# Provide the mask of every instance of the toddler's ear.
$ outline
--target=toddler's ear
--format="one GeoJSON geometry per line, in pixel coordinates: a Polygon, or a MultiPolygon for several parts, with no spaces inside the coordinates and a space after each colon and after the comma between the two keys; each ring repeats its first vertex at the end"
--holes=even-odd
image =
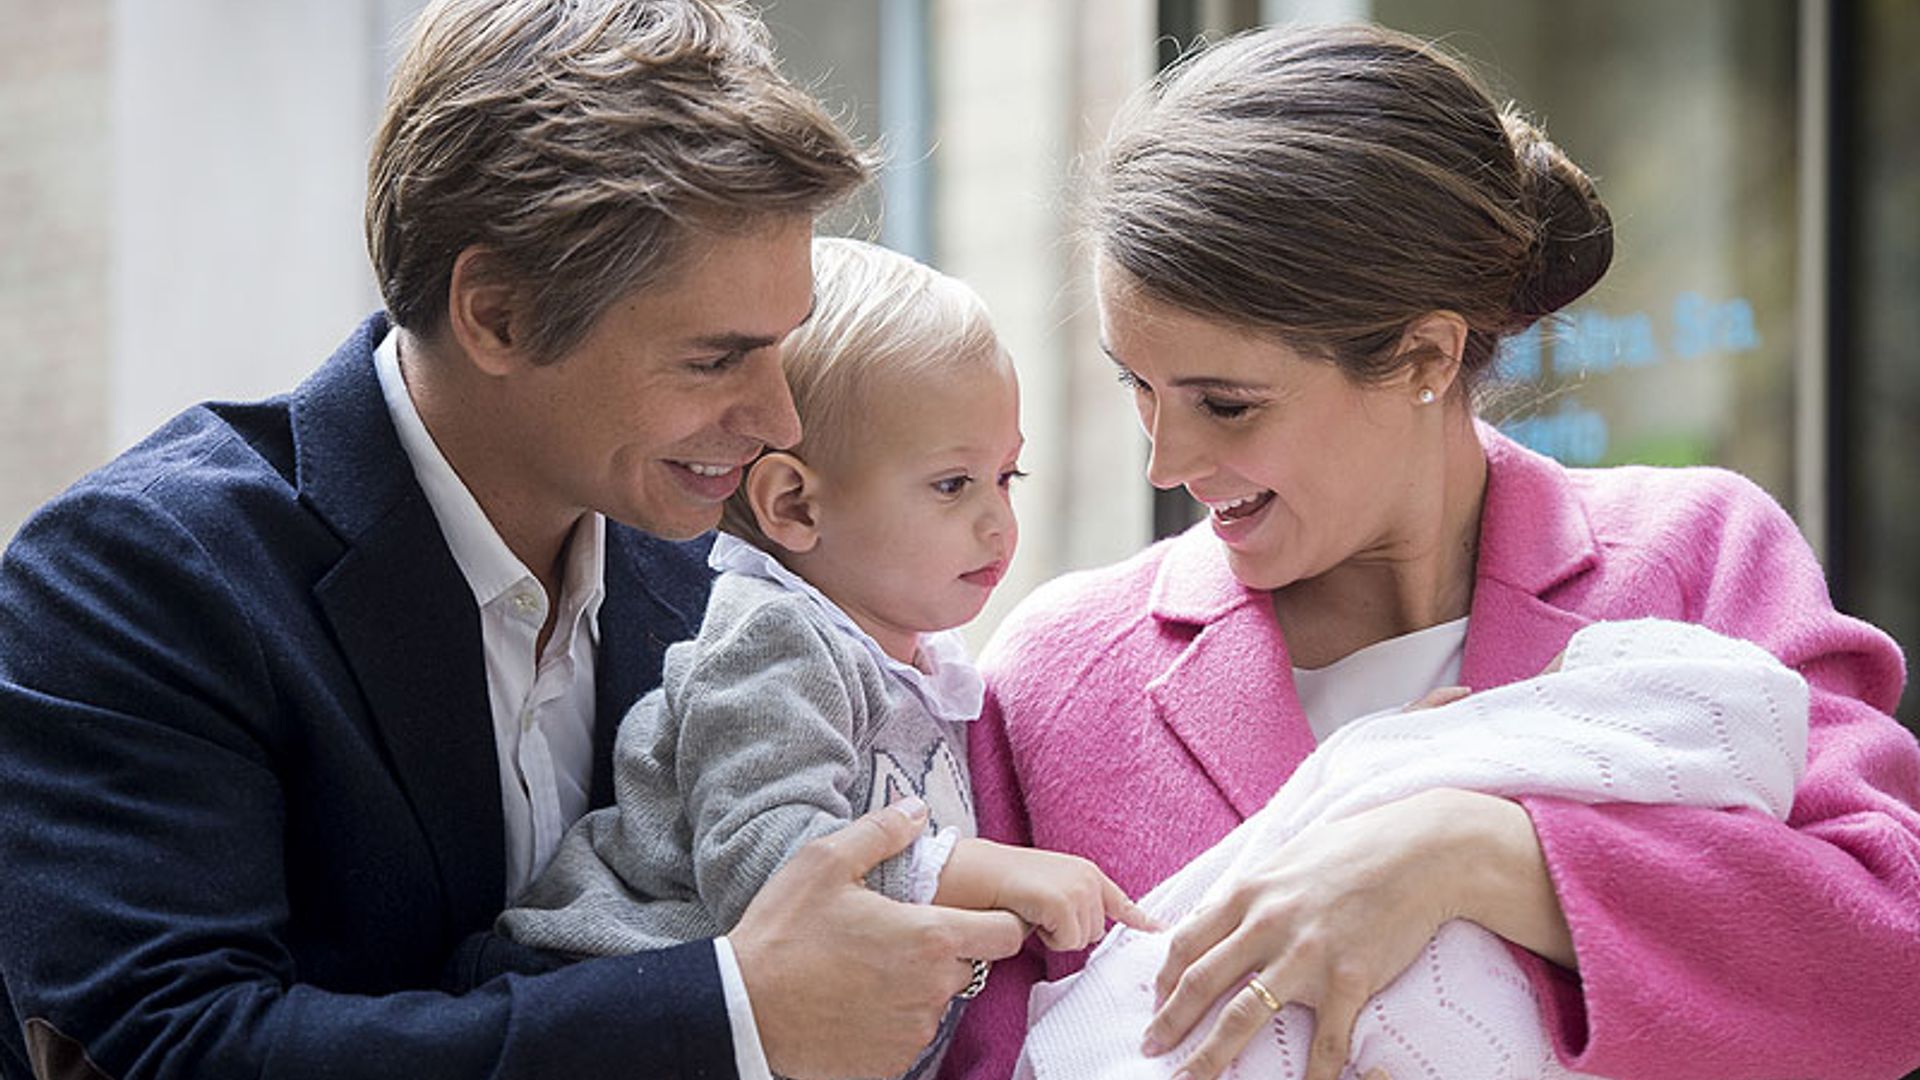
{"type": "Polygon", "coordinates": [[[817,482],[816,476],[806,464],[790,453],[776,451],[765,454],[751,466],[744,481],[747,497],[761,531],[769,540],[792,552],[806,552],[814,547],[818,539],[813,492],[817,482]]]}

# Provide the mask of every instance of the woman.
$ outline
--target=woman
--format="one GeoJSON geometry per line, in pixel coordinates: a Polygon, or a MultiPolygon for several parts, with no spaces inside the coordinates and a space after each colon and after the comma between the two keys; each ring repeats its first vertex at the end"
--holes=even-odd
{"type": "MultiPolygon", "coordinates": [[[[1477,423],[1470,403],[1500,341],[1586,293],[1611,261],[1610,219],[1587,178],[1523,118],[1497,109],[1461,65],[1420,42],[1373,27],[1253,32],[1206,51],[1167,75],[1112,135],[1092,207],[1103,340],[1152,443],[1149,479],[1206,503],[1209,521],[1118,566],[1065,578],[1036,594],[1009,620],[985,658],[990,699],[971,740],[982,835],[1086,855],[1135,895],[1152,887],[1260,807],[1308,752],[1343,721],[1455,682],[1482,689],[1534,675],[1588,622],[1649,616],[1692,622],[1760,644],[1806,677],[1811,690],[1808,770],[1786,824],[1756,814],[1433,791],[1299,834],[1223,901],[1180,925],[1156,985],[1165,1000],[1143,1038],[1149,1052],[1177,1044],[1217,1000],[1226,1004],[1187,1070],[1211,1078],[1289,1000],[1316,1010],[1309,1078],[1337,1076],[1355,1015],[1449,918],[1468,918],[1512,943],[1539,994],[1559,1057],[1579,1071],[1626,1076],[1896,1076],[1920,1062],[1920,751],[1890,716],[1905,677],[1900,652],[1885,635],[1832,609],[1818,563],[1783,511],[1752,483],[1716,469],[1567,471],[1477,423]]],[[[1029,953],[998,965],[948,1060],[948,1075],[1004,1076],[1019,1046],[1029,985],[1070,972],[1076,960],[1029,953]]]]}

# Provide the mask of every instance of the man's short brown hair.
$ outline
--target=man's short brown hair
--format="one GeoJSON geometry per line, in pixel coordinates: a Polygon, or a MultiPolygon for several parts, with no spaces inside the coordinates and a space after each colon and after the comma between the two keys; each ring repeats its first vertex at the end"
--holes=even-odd
{"type": "Polygon", "coordinates": [[[422,13],[392,83],[370,162],[366,222],[369,250],[387,310],[397,324],[427,336],[442,327],[455,257],[470,246],[485,250],[482,274],[518,289],[528,320],[523,345],[544,361],[568,351],[615,299],[664,275],[693,231],[750,228],[772,214],[816,214],[864,182],[870,160],[811,97],[779,73],[764,26],[750,10],[729,0],[437,0],[422,13]]]}

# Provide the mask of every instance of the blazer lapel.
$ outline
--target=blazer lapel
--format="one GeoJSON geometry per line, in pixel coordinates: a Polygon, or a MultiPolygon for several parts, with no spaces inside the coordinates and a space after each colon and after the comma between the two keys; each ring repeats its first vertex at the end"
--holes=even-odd
{"type": "Polygon", "coordinates": [[[596,715],[593,768],[589,797],[590,807],[601,807],[613,802],[612,755],[619,723],[640,695],[661,684],[665,652],[670,644],[692,635],[699,625],[711,576],[704,560],[709,540],[678,544],[656,539],[609,521],[605,565],[605,596],[599,617],[600,639],[596,665],[596,715]]]}
{"type": "Polygon", "coordinates": [[[658,640],[645,616],[647,599],[623,532],[609,522],[605,566],[605,596],[599,614],[600,642],[595,666],[596,710],[593,763],[589,795],[589,806],[596,808],[613,803],[612,758],[618,725],[647,685],[648,655],[656,672],[667,643],[658,640]]]}
{"type": "Polygon", "coordinates": [[[1315,741],[1297,700],[1288,654],[1263,592],[1248,589],[1233,579],[1218,545],[1202,525],[1174,542],[1155,584],[1151,608],[1156,619],[1184,626],[1192,641],[1170,666],[1147,684],[1146,693],[1160,721],[1173,732],[1214,785],[1243,819],[1260,809],[1314,747],[1315,741]]]}
{"type": "Polygon", "coordinates": [[[488,925],[504,899],[504,824],[478,611],[391,425],[372,365],[372,351],[386,331],[385,319],[375,316],[295,395],[294,420],[300,493],[340,533],[349,550],[314,589],[360,687],[396,776],[434,853],[451,930],[457,936],[488,925]]]}

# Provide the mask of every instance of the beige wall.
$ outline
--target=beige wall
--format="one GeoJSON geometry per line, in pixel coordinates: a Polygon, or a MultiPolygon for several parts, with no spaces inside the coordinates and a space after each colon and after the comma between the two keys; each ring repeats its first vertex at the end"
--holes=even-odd
{"type": "Polygon", "coordinates": [[[419,0],[166,0],[0,0],[0,227],[0,520],[1,543],[37,505],[186,406],[203,399],[256,397],[287,389],[319,363],[361,316],[377,307],[360,231],[364,162],[394,40],[419,0]]]}
{"type": "MultiPolygon", "coordinates": [[[[292,387],[376,301],[360,236],[363,165],[394,40],[421,0],[68,0],[0,0],[0,197],[0,386],[0,542],[38,504],[181,409],[201,399],[256,397],[292,387]]],[[[1076,179],[1116,104],[1151,74],[1153,6],[1150,0],[932,0],[935,262],[974,284],[988,301],[1022,371],[1030,479],[1018,495],[1025,539],[1011,576],[972,633],[982,640],[1005,610],[1035,585],[1067,569],[1115,561],[1147,542],[1150,518],[1142,436],[1097,347],[1084,258],[1069,230],[1076,179]]],[[[848,0],[782,0],[772,15],[801,77],[840,100],[850,90],[874,91],[860,70],[825,71],[871,7],[848,0]]],[[[853,115],[874,103],[839,101],[853,115]]]]}
{"type": "Polygon", "coordinates": [[[1117,103],[1151,74],[1153,7],[1149,0],[935,0],[932,38],[935,44],[935,251],[940,268],[970,282],[985,299],[1021,373],[1027,478],[1016,491],[1023,540],[1009,576],[968,635],[978,647],[1008,609],[1036,585],[1067,570],[1115,561],[1143,547],[1150,535],[1149,491],[1144,481],[1144,442],[1127,395],[1121,392],[1098,348],[1085,253],[1073,234],[1071,194],[1117,103]]]}
{"type": "Polygon", "coordinates": [[[0,0],[0,153],[0,543],[32,509],[104,458],[106,449],[110,184],[109,79],[109,0],[0,0]]]}

